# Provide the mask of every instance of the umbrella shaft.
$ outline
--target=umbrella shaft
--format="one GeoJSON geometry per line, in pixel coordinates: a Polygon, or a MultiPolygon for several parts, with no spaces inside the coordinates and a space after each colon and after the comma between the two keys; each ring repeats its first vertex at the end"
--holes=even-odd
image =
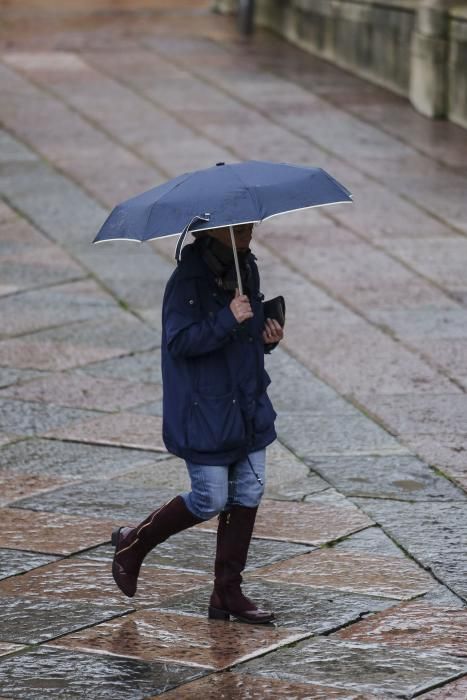
{"type": "Polygon", "coordinates": [[[239,291],[240,295],[243,295],[243,291],[242,282],[239,266],[237,251],[234,236],[233,227],[229,226],[233,252],[235,265],[239,291]]]}

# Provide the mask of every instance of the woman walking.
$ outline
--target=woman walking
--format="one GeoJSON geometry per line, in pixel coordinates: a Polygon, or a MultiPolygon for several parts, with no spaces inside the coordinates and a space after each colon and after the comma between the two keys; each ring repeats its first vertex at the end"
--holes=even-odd
{"type": "Polygon", "coordinates": [[[177,496],[150,515],[136,527],[121,527],[111,535],[114,547],[113,576],[118,586],[129,598],[135,594],[140,567],[146,554],[173,534],[218,515],[217,541],[214,588],[209,603],[209,618],[229,619],[230,615],[248,623],[267,623],[274,619],[273,612],[260,609],[242,593],[240,586],[259,504],[264,491],[266,447],[277,438],[274,426],[276,415],[266,391],[270,379],[264,368],[264,352],[269,353],[284,336],[278,321],[263,318],[262,297],[256,257],[249,249],[253,224],[244,224],[233,227],[244,294],[239,294],[229,227],[194,232],[195,241],[183,248],[181,258],[166,286],[162,312],[163,440],[169,452],[185,460],[191,482],[191,491],[177,496]]]}

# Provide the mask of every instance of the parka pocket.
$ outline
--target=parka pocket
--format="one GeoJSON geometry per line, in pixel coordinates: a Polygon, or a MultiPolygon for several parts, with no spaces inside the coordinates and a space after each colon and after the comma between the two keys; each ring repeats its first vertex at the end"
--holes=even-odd
{"type": "Polygon", "coordinates": [[[277,414],[273,407],[268,395],[265,391],[256,401],[256,409],[254,417],[254,427],[255,433],[261,433],[269,429],[274,422],[277,416],[277,414]]]}
{"type": "Polygon", "coordinates": [[[242,412],[235,393],[230,392],[226,394],[214,396],[197,394],[191,404],[188,416],[187,427],[187,446],[191,449],[201,452],[220,452],[239,447],[246,442],[246,428],[242,412]]]}

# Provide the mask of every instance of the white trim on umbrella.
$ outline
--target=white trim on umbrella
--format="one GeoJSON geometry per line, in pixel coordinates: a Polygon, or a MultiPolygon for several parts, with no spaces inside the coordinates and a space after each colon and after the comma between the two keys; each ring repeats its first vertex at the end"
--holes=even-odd
{"type": "MultiPolygon", "coordinates": [[[[327,203],[312,205],[306,207],[302,207],[272,214],[260,220],[236,222],[232,224],[225,223],[218,226],[209,226],[205,228],[198,228],[194,230],[197,232],[225,228],[230,226],[239,226],[247,224],[257,224],[274,217],[289,213],[307,210],[309,209],[340,204],[354,203],[352,199],[346,199],[327,203]]],[[[141,243],[147,241],[157,240],[160,238],[166,238],[174,236],[179,236],[183,233],[184,229],[182,231],[170,234],[162,234],[149,238],[145,238],[144,241],[134,238],[115,238],[93,241],[94,244],[120,240],[131,241],[141,243]]],[[[193,234],[193,229],[188,232],[193,234]]]]}

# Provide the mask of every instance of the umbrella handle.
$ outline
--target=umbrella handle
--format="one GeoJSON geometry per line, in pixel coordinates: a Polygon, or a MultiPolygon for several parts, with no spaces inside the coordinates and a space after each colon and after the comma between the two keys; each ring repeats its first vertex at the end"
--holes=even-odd
{"type": "Polygon", "coordinates": [[[230,233],[234,258],[235,265],[237,277],[238,287],[240,295],[243,295],[243,290],[241,276],[240,272],[237,252],[234,235],[232,226],[229,226],[230,233]]]}

